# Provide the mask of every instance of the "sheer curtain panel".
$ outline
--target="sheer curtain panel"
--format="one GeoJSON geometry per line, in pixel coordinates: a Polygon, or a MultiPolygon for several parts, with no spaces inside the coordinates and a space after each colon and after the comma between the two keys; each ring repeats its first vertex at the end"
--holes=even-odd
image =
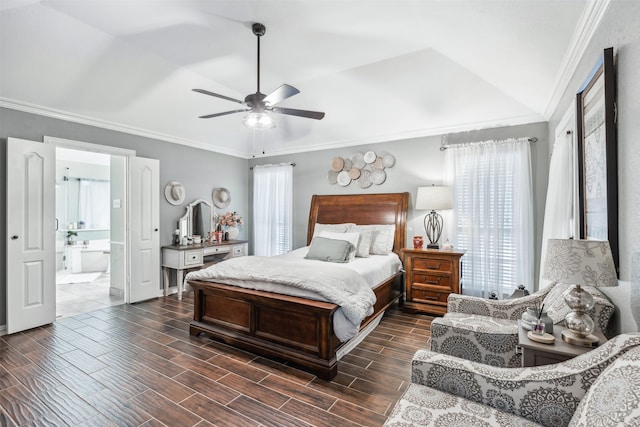
{"type": "Polygon", "coordinates": [[[110,230],[110,181],[80,179],[78,219],[85,222],[86,228],[110,230]]]}
{"type": "Polygon", "coordinates": [[[289,164],[257,166],[253,167],[253,197],[254,253],[260,256],[270,256],[282,254],[292,250],[292,187],[293,165],[289,164]]]}
{"type": "Polygon", "coordinates": [[[445,183],[453,188],[454,230],[454,243],[457,249],[466,251],[462,264],[462,290],[464,294],[487,297],[494,291],[501,297],[510,295],[519,284],[524,284],[528,289],[533,289],[534,263],[533,205],[530,151],[529,142],[527,138],[499,141],[489,141],[465,144],[449,145],[445,155],[445,183]]]}
{"type": "Polygon", "coordinates": [[[573,224],[575,224],[575,214],[577,210],[574,206],[576,184],[574,177],[578,175],[574,171],[575,157],[575,147],[572,133],[568,133],[556,139],[553,149],[550,165],[545,209],[541,251],[539,288],[546,286],[549,282],[542,278],[542,268],[546,258],[548,238],[560,238],[564,239],[573,237],[573,224]]]}

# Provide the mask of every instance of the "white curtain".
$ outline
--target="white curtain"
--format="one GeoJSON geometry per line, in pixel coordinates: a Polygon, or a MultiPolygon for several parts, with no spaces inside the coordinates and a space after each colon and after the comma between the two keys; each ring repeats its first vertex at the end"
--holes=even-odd
{"type": "Polygon", "coordinates": [[[522,284],[533,290],[534,262],[533,203],[530,152],[528,138],[501,141],[488,141],[466,144],[449,145],[445,155],[445,184],[452,186],[454,211],[454,244],[457,249],[465,251],[462,264],[462,290],[464,294],[486,297],[494,291],[501,297],[510,295],[518,285],[522,284]]]}
{"type": "Polygon", "coordinates": [[[288,164],[277,165],[255,166],[253,170],[253,208],[254,254],[261,256],[271,256],[285,253],[293,249],[292,224],[293,207],[292,200],[293,187],[292,183],[293,173],[293,164],[288,164]]]}
{"type": "Polygon", "coordinates": [[[110,229],[110,181],[104,181],[80,179],[79,202],[79,213],[78,220],[85,222],[86,228],[97,229],[110,229]]]}
{"type": "Polygon", "coordinates": [[[550,165],[542,237],[540,270],[539,289],[544,287],[549,283],[542,276],[546,254],[547,242],[549,238],[568,238],[573,237],[575,220],[574,215],[575,184],[574,179],[576,175],[574,171],[575,151],[572,134],[568,132],[565,136],[557,138],[554,144],[550,165]]]}

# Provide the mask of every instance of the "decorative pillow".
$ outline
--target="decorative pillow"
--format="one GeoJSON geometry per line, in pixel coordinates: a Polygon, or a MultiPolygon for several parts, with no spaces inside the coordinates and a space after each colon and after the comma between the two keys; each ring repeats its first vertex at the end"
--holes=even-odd
{"type": "Polygon", "coordinates": [[[395,227],[394,223],[389,225],[373,225],[372,241],[370,249],[370,254],[379,255],[388,255],[392,251],[395,237],[395,227]]]}
{"type": "Polygon", "coordinates": [[[370,257],[370,249],[371,245],[374,226],[364,225],[350,225],[347,230],[347,232],[355,232],[359,233],[360,237],[358,243],[356,247],[356,257],[370,257]]]}
{"type": "Polygon", "coordinates": [[[304,259],[325,261],[327,262],[344,263],[349,262],[353,257],[355,250],[355,246],[350,242],[346,240],[342,240],[327,238],[318,236],[313,238],[308,252],[304,259]]]}
{"type": "Polygon", "coordinates": [[[354,250],[350,257],[349,262],[355,258],[355,249],[357,246],[359,235],[358,233],[338,233],[327,231],[322,231],[318,236],[320,237],[338,240],[342,240],[350,242],[353,246],[354,250]]]}
{"type": "Polygon", "coordinates": [[[323,231],[329,231],[333,232],[342,233],[346,232],[348,227],[355,224],[351,223],[333,224],[326,224],[316,223],[314,226],[313,238],[317,236],[323,231]]]}
{"type": "MultiPolygon", "coordinates": [[[[563,295],[576,285],[570,284],[558,283],[551,289],[543,301],[545,310],[548,316],[553,320],[554,324],[557,324],[565,319],[566,315],[572,311],[566,303],[563,295]]],[[[604,296],[598,289],[592,286],[581,286],[584,290],[593,296],[604,296]]]]}

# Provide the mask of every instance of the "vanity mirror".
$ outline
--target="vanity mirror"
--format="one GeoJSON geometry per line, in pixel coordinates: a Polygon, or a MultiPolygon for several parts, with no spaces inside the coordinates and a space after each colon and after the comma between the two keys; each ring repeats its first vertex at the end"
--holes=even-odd
{"type": "Polygon", "coordinates": [[[194,235],[198,235],[205,239],[209,232],[215,231],[215,212],[211,203],[202,199],[198,199],[191,203],[186,208],[186,212],[179,220],[180,237],[189,237],[194,235]]]}

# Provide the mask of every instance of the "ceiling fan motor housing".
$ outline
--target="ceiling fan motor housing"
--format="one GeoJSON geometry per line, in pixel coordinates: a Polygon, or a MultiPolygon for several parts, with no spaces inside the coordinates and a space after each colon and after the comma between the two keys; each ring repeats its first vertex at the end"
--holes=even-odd
{"type": "Polygon", "coordinates": [[[254,23],[252,26],[252,28],[253,34],[259,37],[264,36],[265,32],[266,32],[266,28],[263,24],[259,23],[254,23]]]}

